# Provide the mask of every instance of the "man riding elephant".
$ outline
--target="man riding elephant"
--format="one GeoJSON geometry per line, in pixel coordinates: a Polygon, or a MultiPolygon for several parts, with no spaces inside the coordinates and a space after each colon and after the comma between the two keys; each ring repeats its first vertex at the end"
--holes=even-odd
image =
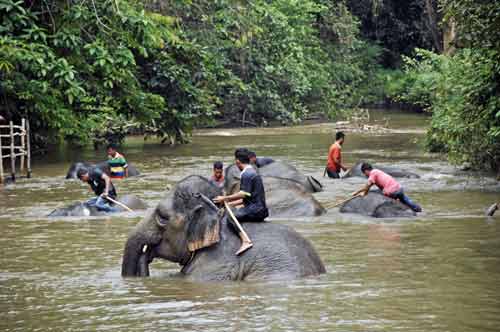
{"type": "Polygon", "coordinates": [[[421,212],[422,210],[420,206],[412,201],[404,192],[402,187],[394,178],[389,175],[378,169],[374,169],[370,164],[364,163],[361,167],[362,171],[368,179],[368,183],[364,187],[357,191],[351,195],[356,196],[360,195],[362,196],[366,195],[372,186],[375,185],[381,190],[385,196],[398,200],[402,203],[406,205],[416,212],[421,212]]]}
{"type": "MultiPolygon", "coordinates": [[[[261,178],[250,164],[249,155],[249,151],[245,149],[237,149],[235,152],[235,164],[241,172],[240,179],[240,191],[234,194],[227,196],[217,196],[213,201],[219,203],[228,202],[230,206],[238,207],[235,214],[237,220],[243,222],[262,222],[269,214],[266,204],[264,186],[261,178]]],[[[253,246],[251,241],[245,234],[237,228],[233,228],[240,237],[242,241],[242,245],[236,254],[239,255],[253,246]]]]}
{"type": "Polygon", "coordinates": [[[267,157],[257,157],[256,153],[252,151],[249,151],[249,159],[251,164],[256,166],[258,168],[268,165],[275,162],[274,159],[267,157]]]}
{"type": "Polygon", "coordinates": [[[238,256],[233,254],[241,246],[241,242],[231,229],[227,211],[221,210],[213,203],[213,199],[222,195],[222,189],[210,183],[208,179],[198,176],[190,176],[180,181],[141,222],[136,225],[129,235],[125,245],[122,266],[122,277],[149,276],[149,264],[157,257],[182,265],[181,276],[198,281],[245,280],[261,280],[292,279],[316,275],[326,272],[323,263],[311,243],[287,225],[270,223],[245,223],[245,230],[252,239],[254,247],[238,256]]]}
{"type": "Polygon", "coordinates": [[[117,195],[115,188],[109,176],[102,171],[98,168],[86,169],[88,168],[82,168],[78,170],[77,177],[83,182],[88,183],[96,195],[97,196],[87,201],[87,205],[91,206],[95,206],[99,210],[107,212],[116,212],[119,211],[115,208],[110,206],[107,200],[108,197],[115,200],[117,195]]]}

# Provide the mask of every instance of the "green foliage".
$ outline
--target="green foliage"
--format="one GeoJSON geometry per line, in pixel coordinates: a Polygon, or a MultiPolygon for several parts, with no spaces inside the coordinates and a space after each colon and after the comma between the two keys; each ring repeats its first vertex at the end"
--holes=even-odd
{"type": "Polygon", "coordinates": [[[149,3],[149,8],[179,18],[179,23],[189,40],[199,45],[203,56],[216,82],[212,87],[215,91],[219,118],[239,124],[263,124],[270,120],[277,120],[284,124],[298,122],[310,113],[319,112],[335,117],[341,113],[343,108],[358,104],[360,97],[358,85],[364,82],[364,64],[359,59],[359,51],[364,50],[364,44],[357,39],[358,29],[357,23],[344,5],[318,1],[288,1],[283,0],[242,2],[238,1],[221,0],[217,1],[161,1],[149,3]]]}
{"type": "Polygon", "coordinates": [[[406,58],[404,74],[393,78],[387,88],[390,95],[397,101],[420,106],[433,114],[430,128],[427,135],[427,145],[431,151],[444,151],[448,153],[450,160],[456,163],[470,162],[474,166],[478,168],[497,167],[500,160],[500,66],[497,60],[499,54],[496,50],[476,49],[462,49],[452,57],[435,54],[429,51],[417,50],[416,58],[406,58]]]}
{"type": "Polygon", "coordinates": [[[37,133],[55,141],[62,139],[81,144],[112,139],[120,140],[132,128],[171,142],[186,142],[190,129],[217,120],[259,125],[275,120],[285,124],[299,122],[311,112],[321,112],[336,118],[344,109],[370,99],[368,79],[377,66],[376,61],[381,49],[358,39],[358,23],[344,4],[321,0],[259,0],[250,2],[223,0],[211,1],[169,0],[140,2],[134,1],[90,0],[62,2],[54,0],[32,3],[13,0],[0,0],[1,33],[0,42],[1,108],[12,118],[28,117],[37,133]]]}
{"type": "Polygon", "coordinates": [[[438,25],[439,17],[437,10],[437,0],[407,0],[403,1],[397,0],[346,0],[347,5],[352,14],[356,16],[361,22],[361,36],[366,39],[376,43],[383,48],[381,59],[383,65],[387,68],[392,68],[399,67],[401,59],[401,55],[412,55],[414,48],[422,48],[437,51],[441,50],[440,30],[438,25]],[[431,6],[432,13],[426,4],[431,6]]]}
{"type": "Polygon", "coordinates": [[[456,163],[470,162],[475,168],[485,168],[500,169],[500,32],[500,8],[492,2],[476,2],[468,0],[441,0],[441,6],[445,21],[457,23],[457,45],[462,46],[453,56],[441,55],[417,49],[415,58],[405,58],[404,75],[399,75],[386,85],[387,94],[397,101],[411,103],[432,112],[431,126],[427,134],[427,144],[430,150],[447,152],[450,160],[456,163]]]}
{"type": "MultiPolygon", "coordinates": [[[[0,106],[14,119],[24,116],[29,118],[34,129],[55,140],[62,138],[82,145],[91,140],[100,141],[109,126],[104,124],[118,124],[117,128],[131,128],[118,125],[123,122],[136,124],[172,141],[185,140],[185,135],[178,135],[189,129],[195,117],[208,116],[213,108],[206,95],[211,92],[203,91],[185,79],[193,69],[175,59],[179,57],[191,57],[195,52],[192,44],[184,40],[171,18],[145,13],[141,6],[132,1],[111,2],[84,1],[64,4],[58,1],[47,1],[28,7],[23,1],[0,0],[0,15],[2,19],[2,35],[0,39],[0,63],[1,87],[4,102],[0,106]],[[159,61],[171,63],[162,70],[170,76],[171,87],[179,93],[195,97],[179,101],[172,99],[172,91],[151,88],[151,70],[159,61]]],[[[125,136],[122,131],[113,137],[120,139],[125,136]]],[[[203,72],[204,67],[197,65],[197,69],[203,72]]]]}

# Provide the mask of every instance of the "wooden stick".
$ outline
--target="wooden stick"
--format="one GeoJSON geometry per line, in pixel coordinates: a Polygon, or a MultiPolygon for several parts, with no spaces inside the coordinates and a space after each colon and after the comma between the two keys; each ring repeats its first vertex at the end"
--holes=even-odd
{"type": "Polygon", "coordinates": [[[15,182],[15,161],[14,138],[14,130],[13,123],[11,120],[9,124],[10,128],[10,132],[11,138],[10,144],[11,158],[11,177],[13,182],[15,182]]]}
{"type": "MultiPolygon", "coordinates": [[[[25,159],[25,150],[24,152],[25,144],[25,133],[22,133],[21,131],[20,139],[21,141],[20,146],[21,144],[20,155],[20,172],[22,172],[24,171],[25,159]]],[[[22,130],[25,130],[25,123],[26,121],[23,117],[21,123],[22,130]]]]}
{"type": "Polygon", "coordinates": [[[30,127],[29,120],[27,120],[26,123],[26,141],[27,147],[26,145],[27,152],[26,150],[27,156],[27,178],[31,178],[31,172],[32,174],[31,165],[31,154],[30,135],[30,127]]]}
{"type": "Polygon", "coordinates": [[[0,183],[3,183],[4,172],[3,168],[3,164],[2,145],[2,140],[0,136],[0,183]]]}
{"type": "Polygon", "coordinates": [[[124,204],[116,200],[115,200],[108,196],[105,196],[105,200],[106,199],[115,204],[120,206],[126,210],[130,212],[133,212],[133,210],[124,204]]]}
{"type": "Polygon", "coordinates": [[[327,205],[327,208],[334,208],[338,206],[346,203],[352,200],[357,197],[360,197],[360,195],[356,195],[337,203],[334,204],[336,205],[331,206],[327,205]]]}
{"type": "Polygon", "coordinates": [[[226,201],[224,201],[224,205],[230,216],[237,226],[239,231],[243,236],[245,238],[249,240],[251,240],[250,239],[247,234],[244,230],[239,222],[232,211],[229,205],[226,201]]]}

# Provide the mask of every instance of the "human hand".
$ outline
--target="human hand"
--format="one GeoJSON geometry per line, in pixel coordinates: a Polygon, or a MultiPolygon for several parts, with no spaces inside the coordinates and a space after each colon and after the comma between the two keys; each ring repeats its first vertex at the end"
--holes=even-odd
{"type": "Polygon", "coordinates": [[[218,196],[213,199],[214,203],[218,203],[216,204],[223,203],[225,200],[225,196],[218,196]]]}

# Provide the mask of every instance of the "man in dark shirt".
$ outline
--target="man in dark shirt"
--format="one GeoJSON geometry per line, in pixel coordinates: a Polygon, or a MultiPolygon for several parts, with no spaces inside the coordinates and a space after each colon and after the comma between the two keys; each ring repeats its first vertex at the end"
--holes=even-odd
{"type": "MultiPolygon", "coordinates": [[[[240,188],[240,192],[227,196],[218,196],[213,200],[217,203],[222,203],[226,200],[229,205],[239,207],[236,211],[235,215],[239,222],[262,222],[268,215],[268,210],[266,204],[264,186],[261,178],[250,164],[249,155],[249,151],[245,149],[237,149],[235,152],[236,165],[241,170],[240,188]]],[[[238,234],[242,241],[242,245],[236,254],[238,255],[251,248],[253,245],[247,235],[239,231],[234,224],[230,221],[231,228],[238,234]]]]}
{"type": "Polygon", "coordinates": [[[103,171],[98,168],[93,168],[89,169],[85,168],[78,169],[77,175],[80,180],[89,184],[92,190],[93,190],[97,197],[91,199],[86,203],[90,206],[95,206],[99,210],[107,212],[114,212],[119,211],[115,208],[111,207],[106,199],[108,196],[113,199],[116,199],[117,194],[109,176],[104,173],[103,171]]]}
{"type": "Polygon", "coordinates": [[[250,163],[254,165],[258,168],[260,168],[269,164],[273,163],[275,161],[271,158],[267,157],[257,157],[255,152],[251,151],[249,151],[249,159],[250,163]]]}

